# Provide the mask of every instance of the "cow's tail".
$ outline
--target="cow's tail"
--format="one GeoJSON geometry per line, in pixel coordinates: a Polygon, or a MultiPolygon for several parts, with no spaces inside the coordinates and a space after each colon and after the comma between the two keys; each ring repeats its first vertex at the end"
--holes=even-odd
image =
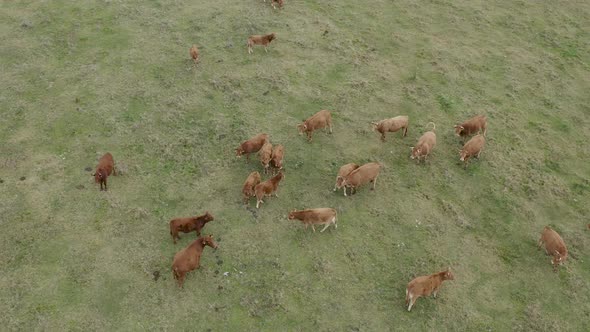
{"type": "Polygon", "coordinates": [[[435,128],[436,126],[434,122],[430,122],[428,123],[427,123],[426,127],[428,127],[428,125],[432,124],[433,128],[432,127],[432,131],[435,131],[435,128]]]}

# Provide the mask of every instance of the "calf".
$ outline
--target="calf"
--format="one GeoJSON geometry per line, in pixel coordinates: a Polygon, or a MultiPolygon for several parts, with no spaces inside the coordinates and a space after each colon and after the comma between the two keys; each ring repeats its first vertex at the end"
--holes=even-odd
{"type": "Polygon", "coordinates": [[[414,279],[408,284],[406,291],[406,295],[405,304],[408,305],[408,311],[410,311],[412,307],[418,298],[424,296],[429,296],[432,292],[435,298],[441,286],[443,281],[448,280],[454,280],[454,276],[451,272],[449,267],[447,270],[443,271],[427,276],[421,276],[414,279]]]}
{"type": "Polygon", "coordinates": [[[200,237],[185,248],[175,254],[172,266],[173,276],[177,281],[178,286],[182,288],[187,273],[195,269],[200,268],[200,258],[205,247],[205,246],[209,246],[217,250],[218,245],[214,242],[212,234],[204,237],[200,237]]]}
{"type": "Polygon", "coordinates": [[[270,196],[274,193],[277,198],[278,196],[276,193],[280,182],[284,177],[283,173],[279,172],[277,175],[255,186],[255,193],[257,200],[256,208],[259,208],[260,203],[263,203],[263,198],[266,196],[270,196]]]}
{"type": "Polygon", "coordinates": [[[416,146],[411,148],[411,159],[417,159],[418,163],[422,159],[426,160],[427,156],[431,153],[436,144],[435,124],[433,122],[429,122],[434,126],[432,130],[425,133],[420,137],[418,142],[416,146]]]}
{"type": "Polygon", "coordinates": [[[103,183],[104,185],[104,191],[107,191],[107,178],[113,173],[116,177],[116,171],[114,167],[114,162],[112,154],[107,152],[100,158],[94,174],[91,175],[95,177],[95,183],[100,183],[100,190],[103,191],[103,183]]]}
{"type": "Polygon", "coordinates": [[[346,196],[346,188],[343,183],[344,183],[344,177],[348,175],[353,171],[360,167],[356,164],[354,163],[350,163],[345,165],[340,168],[337,176],[335,186],[333,191],[336,191],[341,188],[344,187],[344,191],[344,192],[346,196]]]}
{"type": "Polygon", "coordinates": [[[487,119],[485,115],[478,115],[468,120],[461,124],[454,126],[456,136],[462,137],[464,138],[471,135],[475,133],[480,133],[478,132],[483,131],[483,135],[485,136],[487,129],[487,119]]]}
{"type": "Polygon", "coordinates": [[[376,180],[380,172],[382,165],[376,162],[372,162],[363,165],[352,171],[346,176],[343,179],[342,183],[345,187],[344,191],[344,195],[347,196],[346,191],[346,187],[351,187],[351,194],[355,192],[357,188],[364,184],[371,182],[373,183],[372,190],[375,190],[376,180]]]}
{"type": "Polygon", "coordinates": [[[300,134],[306,133],[309,142],[313,141],[312,140],[312,135],[313,131],[319,129],[327,127],[329,128],[329,132],[332,133],[331,116],[331,112],[327,110],[321,110],[297,126],[298,130],[300,134]]]}
{"type": "Polygon", "coordinates": [[[284,148],[284,146],[280,144],[273,148],[272,155],[271,163],[274,169],[278,170],[279,171],[283,169],[284,148]]]}
{"type": "Polygon", "coordinates": [[[262,147],[269,139],[269,135],[265,133],[261,133],[241,143],[239,147],[235,149],[236,153],[236,156],[240,157],[244,154],[248,155],[247,156],[247,160],[249,160],[249,154],[252,153],[258,152],[262,147]]]}
{"type": "Polygon", "coordinates": [[[170,229],[170,233],[173,238],[174,245],[176,243],[176,239],[180,239],[179,232],[188,233],[194,231],[196,231],[197,236],[200,236],[202,228],[210,221],[214,221],[214,217],[208,212],[203,215],[194,217],[178,218],[172,219],[169,223],[170,229]]]}
{"type": "Polygon", "coordinates": [[[568,251],[564,241],[558,233],[548,226],[544,228],[538,243],[539,248],[544,244],[546,253],[552,256],[551,263],[553,264],[553,268],[556,273],[557,267],[565,262],[568,256],[568,251]]]}
{"type": "Polygon", "coordinates": [[[323,229],[319,232],[323,232],[330,224],[334,224],[334,227],[337,228],[336,220],[337,214],[335,209],[331,208],[317,208],[315,209],[304,210],[300,211],[294,210],[289,213],[288,218],[290,220],[299,219],[304,225],[307,230],[309,224],[315,233],[315,229],[314,225],[325,225],[323,229]]]}
{"type": "Polygon", "coordinates": [[[255,186],[261,182],[261,177],[259,173],[260,172],[255,171],[250,173],[250,174],[247,178],[243,186],[242,192],[243,196],[244,204],[247,204],[249,198],[255,196],[255,186]]]}
{"type": "Polygon", "coordinates": [[[199,60],[199,52],[196,46],[197,45],[193,45],[190,49],[190,53],[191,57],[196,65],[199,60]]]}
{"type": "Polygon", "coordinates": [[[271,34],[263,35],[253,35],[249,37],[247,41],[248,51],[249,54],[253,53],[253,51],[252,46],[256,45],[260,45],[264,46],[266,53],[267,51],[268,53],[267,48],[271,41],[275,40],[276,38],[276,34],[274,33],[269,33],[271,34]]]}
{"type": "Polygon", "coordinates": [[[387,132],[395,132],[403,128],[402,137],[406,137],[409,123],[408,116],[398,116],[396,117],[382,120],[378,122],[372,122],[373,129],[381,133],[381,139],[384,143],[385,137],[387,132]]]}
{"type": "Polygon", "coordinates": [[[482,134],[478,134],[472,138],[465,144],[463,148],[460,152],[460,161],[464,162],[464,167],[466,167],[468,159],[475,156],[475,157],[479,158],[485,143],[485,138],[482,134]]]}
{"type": "Polygon", "coordinates": [[[268,167],[269,168],[272,155],[272,145],[271,143],[267,141],[262,147],[259,151],[259,155],[260,161],[264,169],[264,170],[265,175],[268,171],[268,167]]]}

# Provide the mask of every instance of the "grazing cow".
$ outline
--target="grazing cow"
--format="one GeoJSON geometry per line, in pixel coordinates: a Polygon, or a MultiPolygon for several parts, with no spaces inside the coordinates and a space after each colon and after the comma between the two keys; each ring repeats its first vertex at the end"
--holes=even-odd
{"type": "Polygon", "coordinates": [[[408,305],[408,311],[410,311],[412,307],[418,298],[424,296],[429,296],[432,292],[435,298],[441,286],[443,281],[448,280],[454,280],[454,276],[451,272],[449,267],[447,270],[443,271],[427,276],[421,276],[414,279],[408,284],[406,291],[406,295],[405,304],[408,305]]]}
{"type": "Polygon", "coordinates": [[[264,46],[266,53],[267,51],[268,53],[267,48],[271,41],[275,40],[276,38],[276,34],[274,33],[269,33],[271,34],[263,35],[253,35],[249,37],[247,41],[248,51],[249,54],[253,53],[253,51],[252,46],[256,45],[260,45],[264,46]]]}
{"type": "Polygon", "coordinates": [[[478,132],[483,131],[483,135],[485,136],[487,129],[487,119],[485,115],[478,115],[468,120],[461,124],[454,126],[456,136],[464,137],[464,140],[468,136],[470,136],[475,133],[480,133],[478,132]]]}
{"type": "Polygon", "coordinates": [[[199,52],[196,46],[197,45],[193,45],[190,49],[190,54],[196,66],[197,62],[198,64],[199,58],[199,52]]]}
{"type": "Polygon", "coordinates": [[[276,194],[280,181],[285,178],[281,170],[277,175],[263,182],[262,182],[255,186],[255,193],[257,200],[256,208],[259,208],[260,203],[263,203],[263,198],[266,196],[270,196],[274,193],[277,198],[279,196],[276,194]]]}
{"type": "Polygon", "coordinates": [[[114,162],[112,154],[107,152],[100,158],[94,174],[91,175],[95,177],[95,182],[100,184],[100,190],[103,191],[103,183],[104,185],[104,191],[107,191],[107,178],[113,173],[116,177],[116,171],[114,166],[114,162]]]}
{"type": "Polygon", "coordinates": [[[333,190],[334,191],[336,191],[341,188],[344,187],[344,190],[346,196],[346,188],[343,183],[344,183],[344,177],[345,177],[358,168],[360,166],[354,163],[350,163],[345,165],[340,168],[337,176],[335,186],[333,190]]]}
{"type": "Polygon", "coordinates": [[[363,165],[352,171],[348,175],[344,177],[342,183],[345,187],[344,191],[344,195],[347,196],[346,191],[346,187],[351,187],[351,194],[355,192],[357,188],[364,184],[371,182],[373,183],[372,190],[375,190],[376,180],[380,172],[382,166],[380,163],[372,162],[363,165]]]}
{"type": "Polygon", "coordinates": [[[401,129],[403,129],[402,133],[402,137],[406,137],[407,133],[409,122],[408,116],[398,116],[396,117],[382,120],[378,122],[372,122],[373,130],[377,130],[381,135],[381,139],[384,143],[385,137],[387,132],[395,132],[401,129]]]}
{"type": "Polygon", "coordinates": [[[242,142],[239,147],[235,149],[236,153],[236,156],[240,157],[244,154],[248,155],[247,156],[247,160],[249,160],[249,154],[252,153],[258,152],[262,147],[269,139],[269,135],[265,133],[261,133],[246,141],[242,142]]]}
{"type": "Polygon", "coordinates": [[[245,182],[242,189],[244,204],[247,204],[249,198],[255,196],[255,186],[261,182],[261,177],[259,172],[255,171],[250,173],[245,182]]]}
{"type": "Polygon", "coordinates": [[[315,233],[315,229],[314,225],[325,225],[323,229],[319,232],[323,232],[330,224],[334,224],[334,228],[337,228],[336,220],[337,214],[336,210],[332,208],[315,208],[317,209],[302,210],[300,211],[294,210],[289,213],[288,218],[290,220],[299,219],[305,226],[306,230],[310,224],[315,233]]]}
{"type": "Polygon", "coordinates": [[[280,144],[274,147],[272,153],[272,158],[271,160],[273,168],[279,171],[283,169],[284,148],[284,146],[280,144]]]}
{"type": "Polygon", "coordinates": [[[541,247],[544,243],[546,253],[552,256],[551,262],[553,265],[554,270],[556,273],[558,265],[562,265],[566,260],[568,256],[568,251],[564,241],[558,233],[548,226],[546,226],[543,230],[542,234],[538,242],[538,247],[541,247]]]}
{"type": "Polygon", "coordinates": [[[433,122],[429,122],[434,126],[432,130],[425,133],[420,137],[418,142],[416,146],[411,148],[411,159],[417,159],[418,163],[422,159],[426,160],[427,156],[431,153],[436,144],[435,124],[433,122]]]}
{"type": "Polygon", "coordinates": [[[271,143],[267,141],[262,147],[259,151],[259,155],[260,161],[264,169],[264,173],[266,174],[270,165],[270,163],[272,156],[272,145],[271,143]]]}
{"type": "Polygon", "coordinates": [[[196,231],[197,236],[200,236],[202,228],[210,221],[214,221],[214,217],[208,212],[200,216],[193,217],[179,218],[172,219],[169,223],[170,229],[170,233],[173,238],[174,245],[176,243],[176,239],[180,239],[179,232],[188,233],[194,231],[196,231]]]}
{"type": "Polygon", "coordinates": [[[467,167],[467,162],[470,157],[475,157],[479,158],[485,143],[485,138],[482,134],[478,134],[472,138],[465,144],[463,148],[460,152],[460,161],[464,162],[464,167],[467,167]]]}
{"type": "Polygon", "coordinates": [[[182,288],[187,273],[195,269],[200,268],[200,259],[205,246],[209,246],[216,250],[218,246],[214,241],[212,235],[200,237],[185,248],[175,254],[172,266],[173,276],[177,281],[178,286],[182,288]]]}
{"type": "Polygon", "coordinates": [[[332,133],[331,116],[331,112],[327,110],[321,110],[297,126],[298,130],[300,134],[306,133],[309,142],[313,141],[312,140],[312,135],[313,131],[319,129],[327,127],[329,128],[329,132],[332,133]]]}

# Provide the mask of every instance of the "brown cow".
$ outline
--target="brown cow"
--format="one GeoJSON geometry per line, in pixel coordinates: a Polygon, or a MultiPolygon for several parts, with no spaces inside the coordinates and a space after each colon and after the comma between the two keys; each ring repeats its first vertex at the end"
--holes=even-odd
{"type": "Polygon", "coordinates": [[[402,137],[406,137],[407,133],[409,122],[408,116],[398,116],[396,117],[382,120],[378,122],[372,122],[373,129],[381,133],[381,139],[384,143],[385,137],[387,132],[395,132],[401,129],[403,129],[402,133],[402,137]]]}
{"type": "Polygon", "coordinates": [[[272,164],[273,168],[279,171],[283,169],[284,148],[284,146],[280,144],[274,147],[272,153],[271,166],[272,164]]]}
{"type": "Polygon", "coordinates": [[[454,280],[454,276],[451,272],[449,267],[447,270],[443,271],[427,276],[421,276],[414,279],[408,284],[406,291],[406,295],[405,304],[408,305],[408,311],[410,311],[412,307],[418,298],[424,296],[429,296],[432,292],[435,299],[443,281],[448,280],[454,280]]]}
{"type": "Polygon", "coordinates": [[[247,204],[249,198],[255,196],[255,186],[261,182],[261,177],[259,172],[255,171],[250,173],[244,184],[242,189],[244,204],[247,204]]]}
{"type": "Polygon", "coordinates": [[[475,133],[480,133],[478,132],[483,131],[483,135],[485,136],[487,129],[487,119],[485,115],[478,115],[468,120],[461,124],[454,126],[456,136],[464,137],[470,136],[475,133]]]}
{"type": "Polygon", "coordinates": [[[558,233],[548,226],[546,226],[543,230],[542,234],[538,242],[538,247],[541,247],[544,243],[546,253],[552,256],[551,262],[553,265],[554,270],[556,273],[558,265],[562,265],[566,260],[568,256],[568,251],[564,241],[558,233]]]}
{"type": "Polygon", "coordinates": [[[360,167],[358,165],[354,163],[350,163],[345,165],[340,168],[337,176],[335,186],[333,191],[336,191],[341,188],[344,187],[345,196],[346,194],[346,188],[343,183],[344,181],[344,177],[348,175],[353,171],[360,167]]]}
{"type": "Polygon", "coordinates": [[[197,62],[198,64],[199,58],[199,52],[196,46],[197,45],[193,45],[190,49],[190,54],[196,66],[197,62]]]}
{"type": "Polygon", "coordinates": [[[187,273],[195,269],[200,268],[200,259],[205,246],[209,246],[216,250],[218,246],[214,241],[212,235],[200,237],[185,248],[175,254],[172,266],[173,276],[177,281],[179,287],[182,287],[187,273]]]}
{"type": "Polygon", "coordinates": [[[312,135],[313,131],[319,129],[327,127],[329,128],[329,132],[332,133],[331,116],[331,112],[327,110],[321,110],[297,126],[298,130],[300,134],[306,133],[309,142],[313,141],[312,140],[312,135]]]}
{"type": "Polygon", "coordinates": [[[194,217],[177,218],[173,219],[169,222],[170,229],[170,233],[173,239],[174,244],[176,244],[176,239],[180,239],[179,232],[188,233],[194,231],[196,231],[197,236],[200,236],[202,228],[210,221],[214,221],[214,217],[208,212],[206,212],[203,215],[194,217]]]}
{"type": "Polygon", "coordinates": [[[271,41],[275,40],[276,38],[276,34],[274,33],[269,33],[271,34],[263,35],[253,35],[249,37],[247,41],[248,51],[249,54],[253,53],[253,51],[252,46],[256,45],[260,45],[264,46],[266,53],[267,51],[268,53],[267,48],[271,41]]]}
{"type": "Polygon", "coordinates": [[[411,159],[417,159],[418,163],[422,159],[426,160],[427,156],[431,153],[436,144],[435,124],[433,122],[429,122],[434,126],[432,130],[425,133],[420,137],[418,142],[416,146],[411,148],[411,159]]]}
{"type": "Polygon", "coordinates": [[[468,159],[471,157],[479,158],[485,143],[485,138],[482,134],[478,134],[472,138],[465,144],[463,148],[460,152],[460,161],[464,162],[464,166],[466,167],[468,159]]]}
{"type": "Polygon", "coordinates": [[[297,219],[304,223],[306,230],[310,224],[315,233],[315,229],[314,225],[325,225],[323,229],[319,232],[323,232],[330,224],[334,224],[334,227],[337,228],[336,220],[337,214],[336,210],[332,208],[318,208],[314,209],[311,209],[299,211],[295,210],[291,211],[288,216],[289,220],[297,219]]]}
{"type": "Polygon", "coordinates": [[[256,208],[259,208],[260,203],[263,203],[263,197],[270,196],[274,193],[277,198],[279,196],[276,194],[280,181],[285,178],[281,170],[277,175],[255,186],[255,193],[257,200],[256,208]]]}
{"type": "Polygon", "coordinates": [[[348,175],[344,177],[342,183],[345,187],[344,191],[344,195],[347,196],[346,191],[346,187],[351,187],[351,194],[355,192],[357,188],[364,184],[371,182],[373,183],[372,190],[375,190],[376,180],[380,172],[382,166],[380,163],[372,162],[363,165],[352,171],[348,175]]]}
{"type": "Polygon", "coordinates": [[[107,152],[100,158],[94,174],[91,175],[95,177],[95,182],[100,184],[100,190],[103,191],[103,183],[104,185],[104,191],[107,191],[107,178],[113,173],[116,177],[116,170],[114,166],[114,162],[112,154],[107,152]]]}
{"type": "Polygon", "coordinates": [[[272,156],[272,145],[271,143],[267,141],[258,152],[260,161],[264,169],[264,170],[265,175],[268,171],[269,166],[270,168],[270,163],[272,156]]]}
{"type": "Polygon", "coordinates": [[[261,133],[241,143],[239,147],[235,149],[236,153],[236,156],[240,157],[244,154],[248,155],[247,156],[247,160],[249,160],[249,154],[252,153],[258,152],[262,147],[269,139],[269,135],[265,133],[261,133]]]}

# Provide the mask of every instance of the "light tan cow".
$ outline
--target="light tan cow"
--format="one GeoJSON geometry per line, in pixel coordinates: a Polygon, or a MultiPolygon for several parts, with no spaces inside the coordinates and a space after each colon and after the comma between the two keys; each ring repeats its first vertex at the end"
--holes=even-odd
{"type": "Polygon", "coordinates": [[[567,260],[568,254],[568,250],[566,246],[564,241],[559,234],[550,227],[546,226],[543,230],[542,234],[538,242],[538,246],[541,247],[544,243],[546,253],[552,256],[551,262],[553,265],[554,271],[556,272],[558,266],[563,264],[567,260]]]}
{"type": "Polygon", "coordinates": [[[310,224],[315,233],[315,229],[314,225],[325,225],[323,229],[319,232],[322,232],[328,227],[332,224],[334,224],[334,228],[337,228],[336,220],[337,218],[337,213],[335,209],[331,208],[318,208],[314,209],[302,210],[300,211],[294,210],[289,213],[288,218],[290,221],[295,219],[299,220],[304,224],[306,229],[307,229],[310,224]]]}
{"type": "Polygon", "coordinates": [[[449,267],[447,270],[443,271],[427,276],[421,276],[414,279],[408,284],[406,291],[406,295],[405,304],[408,305],[408,310],[409,312],[416,301],[419,297],[434,295],[434,298],[436,298],[438,292],[443,282],[447,280],[454,280],[454,276],[451,272],[449,267]]]}
{"type": "Polygon", "coordinates": [[[436,144],[435,124],[432,121],[427,124],[433,124],[433,130],[425,133],[420,137],[416,146],[411,148],[411,159],[415,159],[419,162],[422,160],[426,160],[427,156],[431,153],[434,148],[436,144]]]}
{"type": "MultiPolygon", "coordinates": [[[[346,187],[351,188],[351,193],[355,192],[357,188],[367,183],[371,182],[373,183],[372,190],[375,190],[376,180],[380,172],[382,166],[380,163],[372,162],[363,165],[349,173],[348,175],[344,177],[342,184],[346,187]]],[[[344,195],[347,196],[345,189],[344,195]]]]}
{"type": "Polygon", "coordinates": [[[373,129],[377,131],[381,134],[381,141],[385,142],[386,132],[396,132],[402,128],[402,137],[405,137],[407,134],[409,122],[408,116],[398,116],[391,118],[382,120],[378,122],[372,122],[373,129]]]}

